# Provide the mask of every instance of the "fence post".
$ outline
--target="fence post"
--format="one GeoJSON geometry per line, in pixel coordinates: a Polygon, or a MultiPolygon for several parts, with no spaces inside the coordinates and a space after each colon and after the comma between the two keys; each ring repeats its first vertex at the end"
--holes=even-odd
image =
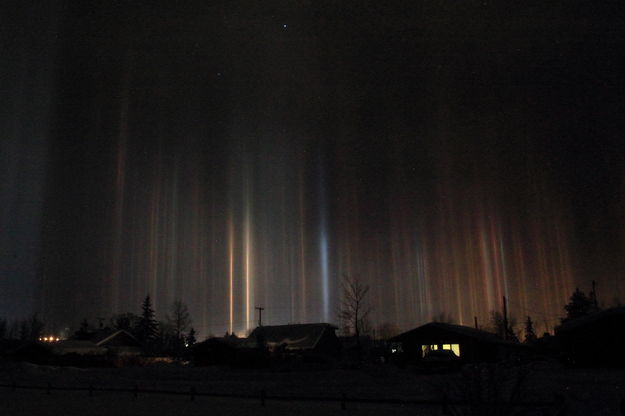
{"type": "Polygon", "coordinates": [[[447,395],[445,394],[442,399],[441,402],[442,407],[442,411],[444,415],[450,415],[449,407],[447,401],[447,395]]]}
{"type": "Polygon", "coordinates": [[[346,405],[347,399],[345,392],[342,392],[341,395],[341,409],[344,410],[346,409],[346,405]]]}
{"type": "Polygon", "coordinates": [[[566,400],[565,396],[562,394],[556,394],[554,402],[554,415],[557,416],[566,416],[568,412],[566,400]]]}
{"type": "Polygon", "coordinates": [[[190,400],[193,401],[194,401],[196,393],[195,387],[193,385],[190,390],[190,400]]]}
{"type": "Polygon", "coordinates": [[[264,390],[261,390],[261,406],[264,407],[265,407],[266,395],[264,390]]]}

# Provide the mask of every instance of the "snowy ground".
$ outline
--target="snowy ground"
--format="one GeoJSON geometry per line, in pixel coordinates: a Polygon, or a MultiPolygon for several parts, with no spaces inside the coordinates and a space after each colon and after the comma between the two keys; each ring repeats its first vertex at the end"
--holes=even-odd
{"type": "MultiPolygon", "coordinates": [[[[414,415],[416,409],[412,407],[350,404],[343,411],[338,403],[322,403],[267,401],[265,406],[261,408],[259,400],[207,398],[199,397],[192,401],[182,396],[156,395],[141,395],[135,400],[129,395],[123,395],[116,393],[96,393],[90,397],[86,392],[54,392],[48,395],[43,391],[18,391],[9,395],[6,391],[0,393],[2,414],[7,416],[20,415],[83,415],[88,414],[94,416],[123,415],[149,416],[158,415],[182,415],[186,416],[227,415],[299,415],[304,416],[311,415],[379,415],[385,412],[390,412],[394,415],[414,415]]],[[[442,414],[440,412],[426,414],[442,414]]]]}
{"type": "MultiPolygon", "coordinates": [[[[497,390],[498,397],[507,400],[514,391],[521,392],[521,398],[542,401],[562,400],[567,409],[566,415],[619,415],[619,401],[625,398],[625,371],[569,369],[550,363],[535,363],[518,368],[496,368],[494,372],[464,373],[448,375],[423,375],[409,369],[398,369],[391,366],[372,366],[359,370],[343,370],[280,372],[265,370],[234,370],[215,368],[184,368],[172,366],[114,369],[85,369],[52,367],[0,362],[0,383],[61,387],[100,387],[152,389],[187,392],[193,387],[199,393],[218,393],[248,395],[254,397],[247,399],[196,396],[192,401],[189,395],[170,395],[139,393],[136,400],[131,392],[113,392],[63,391],[29,390],[0,387],[0,414],[5,415],[132,415],[237,415],[241,414],[270,415],[377,415],[385,413],[396,415],[443,415],[441,406],[432,407],[411,405],[355,403],[348,401],[344,411],[340,402],[294,401],[271,400],[271,396],[340,397],[343,392],[348,398],[421,400],[441,398],[444,394],[453,399],[469,399],[476,387],[497,390]],[[269,398],[262,407],[260,397],[262,390],[269,398]],[[521,380],[522,388],[516,391],[513,386],[517,380],[521,380]],[[476,379],[485,381],[477,386],[476,379]]],[[[522,414],[535,415],[542,414],[542,410],[532,410],[522,414]]],[[[485,414],[495,416],[496,412],[490,409],[485,414]]],[[[509,408],[499,414],[512,414],[509,408]]],[[[464,414],[458,411],[451,414],[464,414]]]]}

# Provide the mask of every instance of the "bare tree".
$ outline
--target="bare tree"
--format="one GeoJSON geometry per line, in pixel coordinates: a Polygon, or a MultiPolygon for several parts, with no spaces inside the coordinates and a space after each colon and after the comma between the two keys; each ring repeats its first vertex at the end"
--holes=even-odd
{"type": "Polygon", "coordinates": [[[109,325],[113,328],[119,330],[124,330],[132,333],[137,324],[140,319],[139,315],[129,312],[117,314],[111,317],[109,325]]]}
{"type": "Polygon", "coordinates": [[[366,304],[366,296],[370,288],[369,285],[362,284],[361,282],[344,274],[344,278],[341,284],[341,290],[342,294],[338,314],[338,318],[351,333],[355,336],[358,344],[359,337],[366,322],[368,315],[372,309],[366,304]]]}
{"type": "Polygon", "coordinates": [[[183,335],[191,325],[191,320],[189,312],[186,304],[179,300],[173,302],[171,308],[170,313],[167,318],[168,323],[172,329],[174,334],[175,338],[179,340],[183,338],[183,335]]]}

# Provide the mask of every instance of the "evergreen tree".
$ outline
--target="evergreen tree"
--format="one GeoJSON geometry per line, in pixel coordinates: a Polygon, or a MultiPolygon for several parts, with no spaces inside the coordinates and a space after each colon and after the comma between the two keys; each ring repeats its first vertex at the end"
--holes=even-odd
{"type": "Polygon", "coordinates": [[[583,292],[576,288],[571,296],[568,304],[563,307],[567,312],[567,316],[561,320],[563,324],[569,321],[586,316],[590,314],[596,310],[595,306],[594,301],[583,292]]]}
{"type": "Polygon", "coordinates": [[[155,317],[155,313],[152,307],[150,297],[148,294],[141,306],[142,312],[134,332],[138,340],[143,343],[148,345],[153,343],[156,339],[158,334],[158,325],[155,317]]]}
{"type": "Polygon", "coordinates": [[[533,326],[533,322],[530,316],[527,316],[527,319],[525,325],[525,338],[524,342],[527,343],[531,343],[535,341],[536,341],[537,337],[534,330],[533,326]]]}

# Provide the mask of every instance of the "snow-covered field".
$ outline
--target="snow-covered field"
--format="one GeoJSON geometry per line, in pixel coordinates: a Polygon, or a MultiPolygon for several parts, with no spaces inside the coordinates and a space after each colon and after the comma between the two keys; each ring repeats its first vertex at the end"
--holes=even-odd
{"type": "MultiPolygon", "coordinates": [[[[340,402],[296,401],[272,400],[273,396],[294,397],[340,397],[343,392],[348,398],[421,400],[442,398],[443,394],[452,399],[470,399],[476,388],[493,390],[490,395],[504,401],[519,393],[521,400],[546,401],[561,400],[567,408],[566,415],[620,415],[619,402],[625,398],[625,370],[568,369],[552,363],[534,363],[518,368],[499,367],[446,375],[419,374],[410,369],[398,369],[392,366],[369,366],[359,370],[297,371],[244,370],[159,366],[145,368],[95,369],[64,368],[0,362],[0,383],[60,387],[139,388],[138,398],[129,392],[79,391],[29,390],[0,387],[0,415],[203,415],[237,415],[241,414],[270,415],[377,415],[385,413],[396,415],[442,415],[442,406],[356,403],[348,401],[344,411],[340,402]],[[250,395],[250,399],[196,396],[193,401],[189,395],[171,395],[141,393],[141,389],[189,392],[192,387],[199,393],[212,393],[250,395]],[[268,397],[265,406],[261,406],[260,391],[268,397]]],[[[542,415],[542,410],[532,410],[521,414],[542,415]]],[[[490,409],[487,414],[493,416],[497,413],[490,409]]]]}
{"type": "MultiPolygon", "coordinates": [[[[98,416],[121,415],[151,416],[156,415],[198,416],[215,415],[299,415],[303,416],[336,415],[378,415],[388,412],[394,415],[415,415],[415,407],[368,405],[348,403],[346,410],[342,410],[339,403],[323,403],[268,401],[262,408],[258,400],[212,398],[200,397],[191,402],[188,397],[163,395],[141,395],[135,400],[129,395],[114,393],[97,393],[90,397],[84,392],[54,392],[48,395],[43,391],[19,391],[10,393],[6,391],[0,392],[1,414],[9,416],[16,415],[87,415],[98,416]]],[[[434,413],[430,412],[425,414],[442,414],[440,412],[434,413]]]]}

